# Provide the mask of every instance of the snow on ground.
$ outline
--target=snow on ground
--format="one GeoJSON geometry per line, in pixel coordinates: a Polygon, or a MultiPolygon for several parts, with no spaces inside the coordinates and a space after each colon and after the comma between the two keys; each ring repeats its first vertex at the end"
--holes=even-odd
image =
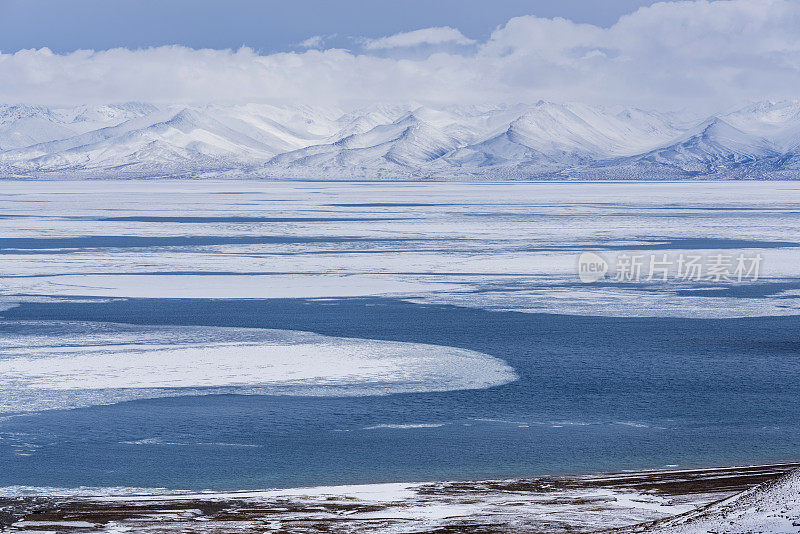
{"type": "MultiPolygon", "coordinates": [[[[322,487],[227,493],[214,493],[135,496],[125,495],[78,497],[82,509],[97,508],[133,507],[139,510],[138,517],[101,524],[97,522],[88,524],[92,532],[176,532],[200,526],[206,531],[229,531],[243,529],[268,532],[324,532],[327,524],[342,532],[435,532],[437,528],[475,528],[479,525],[493,526],[496,532],[528,531],[535,526],[538,532],[586,532],[595,530],[597,526],[618,527],[659,519],[686,512],[714,497],[705,494],[675,499],[628,490],[600,489],[565,489],[543,486],[537,490],[515,489],[516,481],[497,481],[486,485],[509,486],[495,490],[484,488],[481,482],[457,484],[458,489],[450,489],[448,483],[414,484],[401,483],[322,487]],[[228,520],[219,521],[212,517],[204,518],[202,511],[208,502],[222,508],[234,502],[247,513],[226,513],[228,520]]],[[[12,532],[29,532],[39,528],[78,527],[59,521],[22,520],[13,525],[12,532]]]]}
{"type": "Polygon", "coordinates": [[[67,532],[229,532],[240,531],[315,533],[327,532],[368,533],[453,532],[531,532],[546,533],[593,532],[613,530],[640,532],[658,524],[663,532],[683,532],[680,528],[696,517],[698,529],[685,532],[796,532],[798,498],[797,474],[740,494],[763,480],[774,480],[792,471],[790,465],[729,468],[522,479],[417,483],[395,483],[227,492],[170,492],[129,488],[0,488],[0,510],[8,513],[11,532],[32,532],[44,529],[67,532]],[[727,512],[710,523],[701,522],[718,510],[736,510],[735,517],[727,512]],[[740,528],[735,526],[738,519],[745,519],[740,528]]]}
{"type": "Polygon", "coordinates": [[[484,388],[516,380],[515,372],[499,359],[472,351],[442,346],[333,337],[294,331],[193,327],[141,327],[109,324],[42,321],[0,324],[4,331],[0,341],[0,413],[9,413],[100,404],[140,398],[219,392],[304,395],[365,395],[484,388]]]}
{"type": "Polygon", "coordinates": [[[656,533],[685,534],[752,534],[756,533],[781,534],[795,534],[800,532],[800,471],[796,471],[778,480],[759,486],[707,507],[657,524],[650,532],[656,533]]]}

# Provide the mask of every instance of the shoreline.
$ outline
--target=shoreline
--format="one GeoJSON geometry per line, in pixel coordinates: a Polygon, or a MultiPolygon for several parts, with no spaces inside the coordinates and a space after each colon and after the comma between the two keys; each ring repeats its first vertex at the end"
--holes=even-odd
{"type": "Polygon", "coordinates": [[[494,480],[398,483],[213,492],[176,492],[113,495],[28,495],[0,498],[0,530],[15,532],[117,532],[128,529],[136,532],[235,531],[346,532],[446,532],[472,531],[491,532],[591,532],[601,530],[643,528],[715,505],[746,491],[781,480],[800,470],[799,463],[650,471],[494,480]]]}

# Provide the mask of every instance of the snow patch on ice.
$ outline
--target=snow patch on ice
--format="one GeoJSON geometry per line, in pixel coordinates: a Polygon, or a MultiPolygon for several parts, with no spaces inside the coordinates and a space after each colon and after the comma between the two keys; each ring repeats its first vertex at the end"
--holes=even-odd
{"type": "Polygon", "coordinates": [[[445,426],[445,423],[415,423],[413,424],[381,424],[364,427],[364,430],[391,429],[424,429],[439,428],[445,426]]]}
{"type": "Polygon", "coordinates": [[[503,384],[518,379],[513,369],[497,358],[477,352],[445,346],[334,337],[296,331],[229,328],[183,327],[144,327],[94,323],[37,321],[3,323],[7,332],[0,340],[0,414],[102,404],[140,398],[216,393],[346,396],[484,388],[503,384]]]}

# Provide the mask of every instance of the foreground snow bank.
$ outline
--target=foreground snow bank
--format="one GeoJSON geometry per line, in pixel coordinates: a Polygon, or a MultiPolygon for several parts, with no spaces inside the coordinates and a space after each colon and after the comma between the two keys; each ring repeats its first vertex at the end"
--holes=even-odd
{"type": "Polygon", "coordinates": [[[648,532],[679,534],[703,534],[712,532],[718,534],[737,534],[754,533],[787,534],[800,532],[800,470],[796,470],[775,481],[766,483],[704,508],[661,522],[648,532]]]}
{"type": "MultiPolygon", "coordinates": [[[[680,532],[687,520],[730,505],[740,515],[753,517],[736,532],[796,532],[791,515],[797,507],[797,475],[754,491],[741,492],[766,480],[775,480],[796,468],[797,464],[773,465],[525,479],[377,484],[227,492],[170,492],[129,488],[0,488],[0,512],[6,511],[6,524],[10,532],[130,532],[158,534],[188,532],[287,532],[313,534],[344,532],[352,534],[447,532],[536,532],[546,534],[588,533],[616,529],[639,532],[656,523],[666,532],[680,532]],[[685,513],[680,520],[664,519],[685,513]]],[[[719,521],[697,522],[698,529],[686,532],[728,532],[737,519],[729,514],[719,521]]]]}

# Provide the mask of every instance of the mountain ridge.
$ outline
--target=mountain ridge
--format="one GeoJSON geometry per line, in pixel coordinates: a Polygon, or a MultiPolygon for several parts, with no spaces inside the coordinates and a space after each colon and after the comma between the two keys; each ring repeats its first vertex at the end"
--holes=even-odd
{"type": "Polygon", "coordinates": [[[702,117],[629,108],[607,108],[582,104],[540,101],[533,104],[441,106],[379,104],[349,111],[333,108],[255,104],[184,106],[133,102],[95,106],[55,107],[28,105],[0,105],[0,177],[49,178],[225,177],[343,179],[427,178],[448,179],[587,179],[796,178],[800,173],[800,101],[755,102],[728,113],[702,117]]]}

